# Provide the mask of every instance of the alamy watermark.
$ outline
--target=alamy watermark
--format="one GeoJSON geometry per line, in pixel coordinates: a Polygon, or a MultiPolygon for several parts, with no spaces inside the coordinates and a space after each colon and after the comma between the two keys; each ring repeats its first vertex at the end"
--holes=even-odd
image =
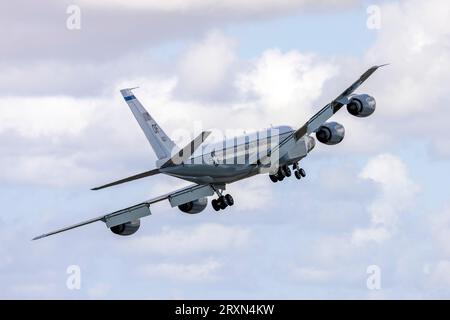
{"type": "MultiPolygon", "coordinates": [[[[206,164],[219,166],[220,164],[233,165],[255,164],[260,159],[264,159],[264,163],[260,163],[261,168],[273,169],[278,166],[279,158],[279,144],[283,139],[287,138],[290,132],[284,132],[276,127],[271,127],[261,131],[245,130],[231,130],[209,129],[210,134],[203,145],[201,140],[194,141],[183,150],[172,150],[172,160],[174,164],[178,165],[183,163],[188,164],[206,164]],[[194,155],[186,160],[183,154],[184,152],[194,155]]],[[[178,129],[171,133],[175,141],[187,141],[193,139],[192,133],[182,129],[178,129]]],[[[194,125],[195,132],[203,132],[201,121],[196,121],[194,125]]],[[[157,136],[160,130],[153,130],[157,136]]]]}
{"type": "Polygon", "coordinates": [[[371,265],[367,267],[366,273],[369,275],[366,281],[366,283],[367,289],[372,290],[380,290],[381,288],[381,268],[377,265],[371,265]]]}
{"type": "Polygon", "coordinates": [[[382,23],[381,9],[380,6],[376,5],[371,5],[369,6],[368,6],[366,11],[368,16],[366,23],[367,28],[370,30],[377,30],[381,29],[382,23]]]}
{"type": "Polygon", "coordinates": [[[70,290],[80,290],[81,288],[81,270],[80,266],[76,265],[69,265],[66,270],[66,274],[68,275],[66,282],[66,287],[70,290]]]}
{"type": "Polygon", "coordinates": [[[72,31],[75,30],[80,30],[81,28],[81,9],[79,6],[75,5],[69,5],[66,10],[66,13],[68,16],[66,20],[66,25],[67,29],[72,31]]]}

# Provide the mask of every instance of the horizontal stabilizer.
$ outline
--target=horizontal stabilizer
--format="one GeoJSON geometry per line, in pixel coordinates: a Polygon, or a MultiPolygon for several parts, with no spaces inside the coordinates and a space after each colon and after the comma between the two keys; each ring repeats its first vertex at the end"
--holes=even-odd
{"type": "Polygon", "coordinates": [[[143,178],[150,176],[152,176],[160,173],[159,169],[154,169],[149,171],[148,171],[135,175],[129,177],[113,182],[107,184],[102,186],[91,189],[92,190],[98,190],[109,187],[124,183],[143,178]]]}

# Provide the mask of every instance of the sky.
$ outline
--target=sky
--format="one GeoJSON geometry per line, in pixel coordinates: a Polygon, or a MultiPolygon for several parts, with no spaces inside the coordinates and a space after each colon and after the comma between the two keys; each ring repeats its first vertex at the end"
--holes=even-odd
{"type": "Polygon", "coordinates": [[[0,203],[0,299],[446,299],[450,298],[450,195],[448,186],[450,145],[446,132],[450,112],[447,86],[450,79],[450,3],[445,0],[364,1],[350,0],[289,0],[205,1],[201,0],[19,1],[0,3],[0,159],[0,203]],[[375,96],[378,110],[369,118],[355,118],[342,109],[333,119],[346,127],[346,138],[336,146],[319,144],[301,163],[308,176],[298,182],[294,177],[274,185],[265,174],[226,186],[236,205],[218,213],[210,207],[198,215],[187,215],[165,202],[152,205],[152,216],[142,219],[140,231],[129,237],[114,236],[101,222],[37,241],[30,241],[36,235],[135,204],[190,183],[160,175],[96,192],[89,190],[94,186],[154,168],[156,157],[119,93],[119,88],[139,86],[135,94],[179,146],[206,129],[246,131],[282,124],[298,127],[373,65],[391,63],[378,71],[357,91],[375,96]],[[75,269],[78,281],[75,287],[70,283],[75,269]]]}

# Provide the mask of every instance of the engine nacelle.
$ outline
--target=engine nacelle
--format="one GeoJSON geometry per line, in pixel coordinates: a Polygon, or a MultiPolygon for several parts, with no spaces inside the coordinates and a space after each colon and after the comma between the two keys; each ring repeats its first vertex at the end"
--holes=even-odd
{"type": "Polygon", "coordinates": [[[339,143],[344,139],[345,133],[345,128],[340,124],[336,122],[328,122],[321,126],[316,133],[316,137],[319,142],[329,145],[335,145],[339,143]]]}
{"type": "Polygon", "coordinates": [[[183,212],[190,214],[195,214],[199,213],[204,210],[207,206],[209,200],[205,197],[177,206],[183,212]]]}
{"type": "Polygon", "coordinates": [[[140,219],[133,221],[118,225],[110,228],[112,232],[118,235],[125,236],[134,234],[139,228],[140,226],[140,219]]]}
{"type": "Polygon", "coordinates": [[[349,113],[357,117],[367,117],[369,116],[375,111],[376,107],[376,100],[371,96],[366,94],[362,94],[360,95],[355,95],[351,97],[350,101],[347,105],[347,109],[349,113]]]}

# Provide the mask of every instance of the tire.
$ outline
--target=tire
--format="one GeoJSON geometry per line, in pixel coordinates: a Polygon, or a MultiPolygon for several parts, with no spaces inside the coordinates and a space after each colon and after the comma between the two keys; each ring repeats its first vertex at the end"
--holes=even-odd
{"type": "Polygon", "coordinates": [[[301,175],[299,171],[297,169],[294,173],[295,177],[300,180],[302,176],[301,175]]]}
{"type": "Polygon", "coordinates": [[[300,174],[302,177],[306,177],[306,173],[304,169],[302,168],[301,168],[298,170],[300,174]]]}
{"type": "Polygon", "coordinates": [[[226,208],[227,206],[226,200],[225,200],[224,196],[219,197],[219,201],[218,199],[220,209],[222,209],[222,210],[226,208]]]}
{"type": "Polygon", "coordinates": [[[278,176],[278,181],[283,181],[285,177],[283,176],[278,176]]]}
{"type": "Polygon", "coordinates": [[[273,175],[269,175],[270,180],[274,183],[275,183],[279,181],[277,177],[278,176],[273,175]]]}
{"type": "Polygon", "coordinates": [[[282,170],[283,171],[283,175],[286,177],[290,177],[292,173],[289,167],[288,166],[284,166],[282,170]]]}
{"type": "MultiPolygon", "coordinates": [[[[276,174],[276,175],[278,178],[283,177],[283,178],[285,177],[283,168],[281,167],[280,166],[276,174]]],[[[280,178],[279,181],[281,181],[280,178]]]]}
{"type": "Polygon", "coordinates": [[[233,197],[229,194],[228,194],[226,195],[225,196],[225,201],[228,206],[232,206],[234,205],[234,201],[233,197]]]}
{"type": "Polygon", "coordinates": [[[211,202],[212,206],[215,211],[219,211],[220,209],[220,207],[217,199],[213,199],[211,202]]]}

